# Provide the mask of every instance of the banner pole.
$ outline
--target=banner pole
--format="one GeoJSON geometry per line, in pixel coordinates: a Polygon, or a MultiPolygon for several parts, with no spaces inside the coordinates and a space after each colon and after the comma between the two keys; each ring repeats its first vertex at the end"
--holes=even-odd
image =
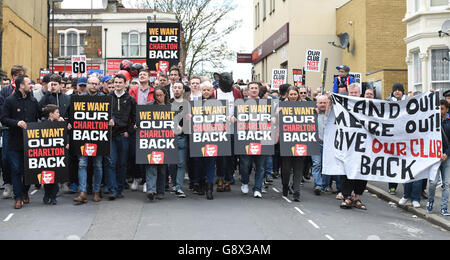
{"type": "Polygon", "coordinates": [[[328,58],[325,58],[324,65],[323,77],[322,84],[322,89],[321,94],[323,95],[325,93],[324,89],[325,87],[327,74],[328,58]]]}

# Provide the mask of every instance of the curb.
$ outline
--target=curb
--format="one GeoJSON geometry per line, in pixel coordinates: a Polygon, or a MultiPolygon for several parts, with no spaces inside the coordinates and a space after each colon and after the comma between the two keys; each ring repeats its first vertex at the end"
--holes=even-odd
{"type": "Polygon", "coordinates": [[[372,185],[368,184],[366,189],[371,193],[376,195],[380,198],[387,201],[395,203],[396,206],[416,215],[417,216],[431,223],[443,228],[448,231],[450,231],[450,221],[448,221],[439,215],[433,214],[428,214],[426,210],[421,208],[415,208],[411,206],[404,206],[398,205],[399,198],[393,195],[391,195],[387,192],[379,188],[372,185]]]}

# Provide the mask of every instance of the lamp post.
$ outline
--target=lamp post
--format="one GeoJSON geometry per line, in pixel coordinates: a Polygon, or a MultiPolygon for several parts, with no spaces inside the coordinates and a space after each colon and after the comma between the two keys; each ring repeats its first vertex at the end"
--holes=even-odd
{"type": "Polygon", "coordinates": [[[55,3],[60,3],[64,1],[62,0],[52,0],[52,69],[52,73],[54,73],[54,58],[55,60],[54,54],[54,50],[55,32],[55,3]]]}

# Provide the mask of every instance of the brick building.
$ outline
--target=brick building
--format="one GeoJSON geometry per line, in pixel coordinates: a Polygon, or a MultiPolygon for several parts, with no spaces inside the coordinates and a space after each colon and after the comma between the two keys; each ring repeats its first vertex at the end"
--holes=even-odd
{"type": "Polygon", "coordinates": [[[342,51],[342,63],[348,65],[352,71],[362,73],[363,78],[362,82],[372,82],[377,91],[378,98],[387,98],[392,92],[392,85],[396,82],[401,82],[407,89],[408,83],[408,78],[407,65],[405,62],[406,54],[406,46],[404,39],[406,36],[406,25],[402,20],[406,11],[406,4],[405,0],[351,0],[337,8],[336,23],[336,35],[348,33],[350,37],[350,48],[342,51]]]}
{"type": "Polygon", "coordinates": [[[11,77],[10,72],[11,67],[16,64],[20,64],[24,65],[29,69],[28,74],[33,79],[38,79],[40,68],[45,68],[47,65],[47,49],[48,27],[48,16],[49,6],[47,0],[2,0],[0,3],[0,24],[1,28],[0,33],[0,65],[2,72],[5,76],[11,77]]]}
{"type": "MultiPolygon", "coordinates": [[[[134,9],[126,8],[117,0],[103,0],[95,1],[95,6],[79,6],[78,9],[70,9],[64,8],[64,2],[60,9],[55,10],[55,35],[52,37],[52,30],[50,30],[51,39],[54,39],[54,62],[56,71],[66,71],[67,74],[71,74],[71,55],[86,55],[88,67],[88,71],[103,74],[113,74],[119,70],[118,66],[122,60],[129,60],[135,63],[145,63],[146,57],[146,25],[149,18],[157,22],[176,22],[175,15],[160,13],[152,9],[134,9]]],[[[52,43],[50,46],[50,53],[52,50],[52,43]]]]}

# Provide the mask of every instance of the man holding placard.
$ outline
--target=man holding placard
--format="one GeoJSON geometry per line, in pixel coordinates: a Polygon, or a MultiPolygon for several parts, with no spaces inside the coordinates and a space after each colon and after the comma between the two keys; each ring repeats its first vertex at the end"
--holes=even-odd
{"type": "Polygon", "coordinates": [[[6,98],[1,117],[2,124],[10,128],[9,135],[9,146],[8,144],[11,169],[11,174],[15,200],[16,200],[14,208],[17,209],[21,209],[24,203],[29,205],[30,201],[28,193],[30,186],[24,184],[24,154],[23,133],[22,129],[27,129],[27,123],[32,122],[37,122],[40,117],[41,113],[37,100],[31,96],[31,81],[29,77],[21,74],[15,81],[16,89],[12,95],[6,98]]]}
{"type": "Polygon", "coordinates": [[[73,128],[72,137],[73,142],[78,144],[72,147],[79,155],[78,179],[79,183],[80,196],[73,200],[78,203],[87,203],[87,172],[88,158],[93,156],[94,162],[94,167],[93,190],[94,193],[93,202],[101,202],[100,192],[103,170],[102,164],[104,155],[109,155],[110,151],[110,146],[111,136],[109,127],[114,126],[114,122],[111,118],[111,104],[110,99],[96,98],[99,97],[106,97],[103,93],[99,91],[100,81],[97,77],[92,76],[88,78],[87,89],[87,93],[72,98],[71,115],[71,122],[74,124],[69,124],[69,130],[73,128]],[[82,96],[79,102],[75,100],[82,96]],[[93,100],[90,102],[85,100],[93,100]]]}

